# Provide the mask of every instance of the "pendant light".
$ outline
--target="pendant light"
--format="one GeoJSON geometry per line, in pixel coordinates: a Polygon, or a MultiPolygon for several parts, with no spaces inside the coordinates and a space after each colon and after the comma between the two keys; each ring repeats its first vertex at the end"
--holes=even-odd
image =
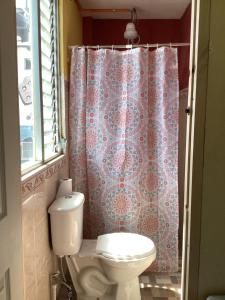
{"type": "Polygon", "coordinates": [[[137,17],[137,13],[135,8],[134,7],[131,11],[131,22],[130,22],[126,25],[126,29],[124,33],[124,37],[127,41],[127,44],[135,44],[135,40],[137,45],[140,41],[140,37],[136,29],[137,17]]]}

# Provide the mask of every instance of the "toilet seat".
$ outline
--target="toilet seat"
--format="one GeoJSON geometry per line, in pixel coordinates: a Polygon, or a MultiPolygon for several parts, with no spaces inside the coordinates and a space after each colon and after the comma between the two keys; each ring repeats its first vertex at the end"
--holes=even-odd
{"type": "Polygon", "coordinates": [[[121,232],[117,233],[106,234],[99,236],[97,240],[96,251],[97,254],[102,256],[107,259],[121,261],[129,261],[141,259],[145,258],[152,255],[156,253],[156,250],[153,242],[151,239],[141,235],[132,233],[125,233],[121,232]]]}
{"type": "Polygon", "coordinates": [[[78,254],[79,257],[103,257],[110,260],[123,261],[130,261],[135,260],[142,259],[155,254],[156,250],[153,241],[149,238],[138,234],[130,233],[123,233],[114,233],[106,234],[98,236],[97,240],[83,240],[80,250],[78,254]]]}

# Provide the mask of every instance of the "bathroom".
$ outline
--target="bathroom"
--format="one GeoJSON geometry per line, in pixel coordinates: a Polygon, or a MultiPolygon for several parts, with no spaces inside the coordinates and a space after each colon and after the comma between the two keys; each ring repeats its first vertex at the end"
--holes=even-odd
{"type": "MultiPolygon", "coordinates": [[[[208,0],[138,1],[48,0],[17,0],[0,4],[1,57],[1,104],[0,119],[2,124],[0,134],[4,147],[0,147],[1,172],[0,197],[0,299],[62,299],[75,299],[79,289],[71,275],[71,264],[76,267],[77,261],[56,257],[51,222],[51,209],[60,187],[71,190],[85,194],[83,235],[85,239],[95,239],[101,235],[118,232],[124,233],[113,245],[118,249],[125,242],[128,249],[125,256],[131,255],[146,235],[146,243],[156,250],[147,264],[136,281],[116,289],[107,276],[100,283],[95,272],[93,284],[97,286],[94,294],[78,295],[78,299],[103,300],[176,299],[189,300],[206,299],[207,295],[224,294],[223,265],[217,267],[210,279],[203,280],[205,271],[203,263],[208,257],[200,243],[201,234],[206,245],[212,237],[206,229],[209,223],[205,218],[210,211],[214,212],[214,224],[224,208],[218,200],[216,213],[206,199],[202,206],[196,201],[201,169],[201,158],[193,151],[204,146],[203,121],[193,125],[192,111],[194,107],[191,98],[197,93],[199,99],[204,99],[203,86],[211,85],[205,81],[197,90],[198,82],[207,77],[205,69],[196,79],[196,65],[208,65],[208,59],[204,56],[207,22],[215,13],[220,21],[224,16],[219,14],[224,5],[211,7],[208,0]],[[163,161],[168,168],[162,172],[152,164],[152,160],[158,159],[158,165],[163,161]],[[135,37],[125,38],[128,22],[135,31],[135,37]],[[195,213],[189,216],[188,199],[191,194],[195,213]],[[161,91],[164,99],[173,97],[157,109],[161,91]],[[195,128],[198,140],[193,148],[191,133],[195,128]],[[196,298],[195,276],[199,274],[199,294],[196,298]],[[109,95],[115,99],[102,106],[98,99],[107,100],[109,95]],[[160,215],[162,205],[171,206],[160,215]],[[163,78],[157,82],[157,68],[163,78]],[[160,198],[161,193],[168,196],[169,201],[160,198]],[[139,234],[132,237],[129,242],[128,233],[139,234]],[[149,159],[151,168],[144,170],[149,159]],[[10,28],[11,36],[2,28],[10,28]],[[205,60],[198,60],[200,52],[205,60]],[[82,126],[85,122],[87,127],[84,133],[82,126]],[[196,164],[192,175],[192,161],[196,164]],[[152,205],[146,206],[146,197],[152,205]],[[192,195],[190,183],[194,181],[192,195]],[[170,111],[172,99],[175,104],[170,111]],[[131,128],[129,124],[136,115],[131,128]],[[111,64],[114,58],[118,65],[111,64]],[[194,35],[200,36],[199,43],[194,35]],[[156,197],[153,191],[156,186],[156,197]],[[157,208],[153,209],[156,200],[157,208]]],[[[196,107],[196,115],[201,116],[205,109],[203,104],[196,107]]],[[[219,139],[209,145],[219,145],[214,152],[224,150],[219,139]]],[[[216,177],[212,185],[220,196],[219,182],[216,177]]],[[[221,239],[217,258],[222,257],[224,243],[221,239]]],[[[217,92],[224,95],[220,85],[217,92]]],[[[222,169],[224,163],[220,162],[217,167],[222,169]]],[[[216,111],[207,109],[208,115],[216,111]]],[[[98,264],[92,268],[102,269],[98,264]]],[[[203,176],[211,174],[209,169],[203,176]]],[[[62,236],[66,235],[62,225],[62,236]]],[[[225,45],[220,46],[222,51],[225,45]]]]}

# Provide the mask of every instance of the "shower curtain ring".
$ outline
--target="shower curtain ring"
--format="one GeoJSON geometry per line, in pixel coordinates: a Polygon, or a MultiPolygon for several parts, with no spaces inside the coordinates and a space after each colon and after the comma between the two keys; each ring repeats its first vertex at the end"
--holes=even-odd
{"type": "Polygon", "coordinates": [[[114,51],[114,46],[112,44],[112,51],[114,51]]]}
{"type": "Polygon", "coordinates": [[[98,44],[98,47],[97,45],[99,51],[100,47],[98,44]]]}
{"type": "Polygon", "coordinates": [[[159,48],[159,44],[157,42],[157,50],[159,48]]]}

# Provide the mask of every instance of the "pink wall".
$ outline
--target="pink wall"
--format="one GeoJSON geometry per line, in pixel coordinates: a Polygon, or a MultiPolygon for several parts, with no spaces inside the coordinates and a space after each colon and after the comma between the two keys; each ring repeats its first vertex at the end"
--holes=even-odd
{"type": "MultiPolygon", "coordinates": [[[[50,245],[50,234],[48,210],[49,206],[55,198],[60,178],[68,177],[69,173],[69,164],[67,156],[63,155],[41,167],[39,171],[29,173],[29,174],[22,177],[22,232],[23,256],[24,300],[37,300],[41,299],[49,300],[51,299],[49,279],[50,274],[55,273],[58,269],[55,255],[54,255],[50,245]]],[[[68,105],[68,82],[65,81],[65,98],[66,112],[68,105]]],[[[66,126],[68,123],[66,118],[66,120],[66,126]]]]}
{"type": "Polygon", "coordinates": [[[62,178],[68,177],[68,160],[65,158],[61,158],[56,160],[40,172],[30,177],[22,183],[22,230],[23,252],[23,267],[24,289],[24,300],[38,300],[40,299],[51,300],[50,291],[49,276],[58,270],[55,257],[50,246],[48,211],[48,207],[53,200],[54,200],[59,180],[62,178]]]}
{"type": "MultiPolygon", "coordinates": [[[[141,43],[159,43],[182,42],[189,42],[190,30],[191,7],[189,6],[183,16],[180,20],[159,20],[139,20],[137,26],[138,31],[141,37],[141,43]]],[[[93,19],[90,17],[85,17],[83,20],[83,45],[113,45],[124,44],[125,42],[123,35],[125,27],[129,20],[116,19],[102,20],[93,19]]],[[[185,49],[179,49],[179,68],[180,90],[188,86],[189,48],[185,49]]]]}

